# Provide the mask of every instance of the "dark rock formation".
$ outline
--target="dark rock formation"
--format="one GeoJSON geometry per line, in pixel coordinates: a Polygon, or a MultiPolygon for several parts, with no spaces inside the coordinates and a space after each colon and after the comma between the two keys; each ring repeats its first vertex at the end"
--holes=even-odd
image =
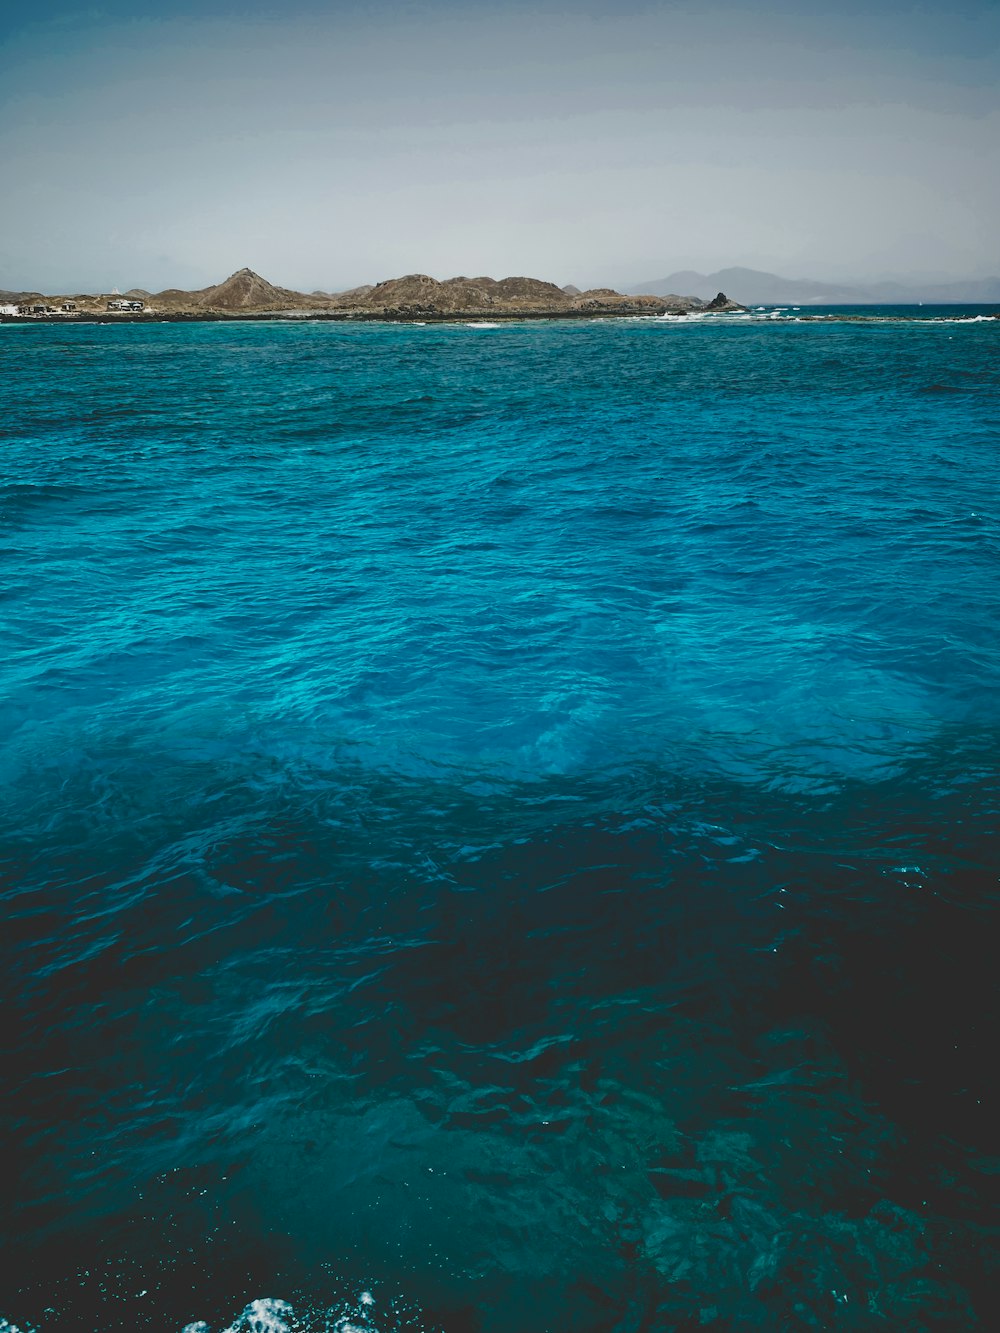
{"type": "Polygon", "coordinates": [[[747,308],[736,302],[729,299],[721,290],[711,301],[702,307],[706,311],[711,311],[715,312],[724,311],[742,311],[747,308]]]}

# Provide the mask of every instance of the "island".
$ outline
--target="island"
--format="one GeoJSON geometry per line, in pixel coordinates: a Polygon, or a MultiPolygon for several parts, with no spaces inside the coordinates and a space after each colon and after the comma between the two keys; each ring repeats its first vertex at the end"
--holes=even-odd
{"type": "Polygon", "coordinates": [[[38,319],[51,321],[122,322],[242,319],[293,319],[409,322],[603,318],[737,312],[746,309],[720,292],[712,301],[681,295],[626,295],[606,287],[583,291],[528,277],[509,277],[502,279],[457,277],[441,281],[423,274],[413,274],[337,293],[314,292],[306,294],[273,285],[249,268],[243,268],[215,286],[193,291],[170,289],[154,294],[137,288],[124,293],[45,296],[36,292],[0,293],[0,320],[38,319]]]}

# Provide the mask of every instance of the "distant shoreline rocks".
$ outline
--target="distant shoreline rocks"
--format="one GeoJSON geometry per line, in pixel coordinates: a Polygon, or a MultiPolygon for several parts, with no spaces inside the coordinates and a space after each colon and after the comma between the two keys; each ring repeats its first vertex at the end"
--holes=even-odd
{"type": "Polygon", "coordinates": [[[436,322],[476,319],[494,320],[654,316],[668,314],[681,316],[698,311],[741,311],[746,308],[720,294],[711,302],[687,296],[626,295],[606,287],[584,291],[525,276],[500,279],[457,277],[442,281],[423,274],[413,274],[332,294],[317,292],[307,294],[277,287],[246,267],[214,287],[193,291],[170,289],[154,294],[134,288],[125,297],[142,300],[142,311],[118,309],[118,294],[42,298],[32,292],[31,299],[71,308],[22,313],[13,307],[27,294],[6,293],[13,305],[0,306],[0,318],[103,323],[277,318],[351,321],[436,322]]]}

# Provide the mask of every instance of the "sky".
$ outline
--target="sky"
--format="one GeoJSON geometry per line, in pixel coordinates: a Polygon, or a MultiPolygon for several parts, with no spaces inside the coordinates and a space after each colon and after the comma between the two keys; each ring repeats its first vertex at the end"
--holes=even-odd
{"type": "Polygon", "coordinates": [[[565,284],[625,286],[683,269],[706,271],[737,265],[832,281],[980,277],[1000,272],[1000,4],[995,0],[823,0],[738,0],[530,0],[283,0],[156,0],[3,0],[0,4],[0,289],[64,292],[208,285],[247,265],[281,286],[333,291],[414,271],[436,276],[529,274],[565,284]]]}

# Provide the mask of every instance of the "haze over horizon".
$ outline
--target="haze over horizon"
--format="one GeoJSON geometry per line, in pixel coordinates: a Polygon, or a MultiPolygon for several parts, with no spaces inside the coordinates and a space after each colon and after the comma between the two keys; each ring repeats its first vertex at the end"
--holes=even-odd
{"type": "Polygon", "coordinates": [[[266,0],[167,0],[157,5],[105,0],[82,10],[67,0],[13,1],[0,16],[0,169],[6,188],[0,288],[60,291],[207,286],[244,265],[290,288],[336,290],[408,272],[535,275],[564,284],[629,286],[659,273],[743,266],[832,282],[986,277],[1000,268],[994,223],[1000,206],[1000,9],[981,0],[962,0],[951,10],[899,0],[813,5],[770,0],[752,11],[737,4],[498,3],[479,14],[448,0],[294,1],[281,9],[266,0]]]}

